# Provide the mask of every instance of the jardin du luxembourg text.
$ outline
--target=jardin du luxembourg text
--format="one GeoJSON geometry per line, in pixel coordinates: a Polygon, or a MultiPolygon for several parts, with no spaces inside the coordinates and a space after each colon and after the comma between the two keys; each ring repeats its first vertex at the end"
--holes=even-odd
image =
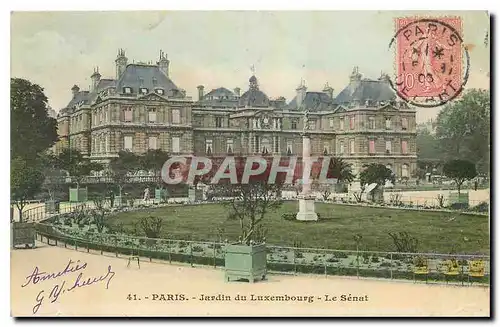
{"type": "Polygon", "coordinates": [[[366,294],[352,294],[348,293],[344,294],[334,294],[312,295],[307,294],[303,295],[287,294],[257,294],[253,293],[243,294],[234,294],[230,295],[222,293],[216,294],[205,294],[203,293],[196,296],[192,296],[180,293],[155,293],[139,295],[140,294],[128,294],[126,299],[130,301],[147,301],[170,302],[196,301],[207,302],[241,301],[242,302],[300,302],[304,303],[327,302],[368,302],[370,297],[366,294]]]}

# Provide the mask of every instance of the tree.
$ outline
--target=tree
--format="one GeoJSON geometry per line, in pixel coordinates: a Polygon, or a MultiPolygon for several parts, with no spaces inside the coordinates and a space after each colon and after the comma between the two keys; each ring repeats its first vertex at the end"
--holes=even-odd
{"type": "MultiPolygon", "coordinates": [[[[343,159],[338,157],[334,157],[329,159],[330,160],[327,172],[327,178],[336,178],[338,183],[350,183],[354,180],[354,176],[352,172],[352,164],[348,163],[343,159]]],[[[320,186],[321,191],[323,199],[327,200],[331,193],[332,184],[325,184],[320,186]]]]}
{"type": "Polygon", "coordinates": [[[469,180],[477,176],[476,166],[472,162],[465,160],[455,159],[457,160],[451,160],[446,162],[443,168],[443,173],[449,178],[453,179],[457,186],[459,197],[460,193],[461,185],[465,182],[463,181],[469,180]]]}
{"type": "Polygon", "coordinates": [[[365,168],[360,174],[360,182],[362,186],[370,184],[375,183],[380,186],[383,186],[388,181],[395,183],[395,176],[391,169],[387,168],[384,164],[370,164],[364,166],[365,168]]]}
{"type": "Polygon", "coordinates": [[[33,198],[40,190],[45,178],[41,169],[37,163],[20,157],[16,157],[11,162],[11,198],[15,200],[19,213],[19,221],[22,222],[22,210],[26,205],[28,200],[33,198]]]}
{"type": "Polygon", "coordinates": [[[43,92],[43,88],[24,79],[16,78],[11,78],[11,158],[19,157],[33,159],[41,152],[52,146],[58,140],[57,131],[57,120],[48,116],[47,107],[47,98],[43,92]]]}
{"type": "Polygon", "coordinates": [[[282,205],[281,192],[284,182],[283,174],[279,174],[276,179],[275,183],[269,183],[268,179],[271,166],[270,161],[268,161],[267,168],[261,175],[251,176],[247,184],[242,182],[242,177],[245,164],[241,162],[236,162],[236,172],[238,183],[233,185],[227,181],[221,181],[217,186],[235,195],[225,203],[229,211],[228,218],[230,220],[236,219],[239,221],[241,230],[240,241],[242,244],[249,245],[253,242],[259,243],[264,241],[265,232],[261,225],[262,222],[268,213],[274,211],[282,205]]]}
{"type": "Polygon", "coordinates": [[[139,165],[145,169],[153,171],[157,180],[156,182],[158,186],[162,185],[161,171],[164,164],[169,158],[169,154],[161,149],[157,149],[153,150],[149,150],[143,155],[139,159],[139,165]]]}
{"type": "Polygon", "coordinates": [[[43,185],[43,189],[47,191],[49,196],[50,200],[54,200],[56,192],[61,191],[61,178],[63,178],[67,175],[60,169],[57,157],[51,153],[46,153],[40,156],[42,171],[45,177],[45,181],[43,185]]]}
{"type": "Polygon", "coordinates": [[[103,196],[99,195],[93,199],[94,206],[95,207],[90,210],[90,212],[93,218],[93,222],[96,226],[98,232],[101,233],[103,232],[105,225],[105,218],[106,214],[110,211],[106,208],[106,201],[105,196],[103,196]]]}
{"type": "Polygon", "coordinates": [[[119,190],[119,195],[121,198],[123,188],[128,181],[128,174],[138,170],[140,166],[140,161],[138,156],[131,152],[127,151],[120,151],[117,157],[111,160],[109,167],[108,175],[112,178],[114,183],[118,186],[119,190]]]}
{"type": "Polygon", "coordinates": [[[367,185],[374,183],[378,185],[380,190],[385,184],[388,181],[395,183],[395,176],[393,172],[383,164],[377,164],[373,164],[365,165],[364,168],[365,168],[360,174],[361,193],[359,196],[363,193],[367,185]]]}
{"type": "Polygon", "coordinates": [[[162,229],[163,219],[159,217],[155,217],[151,215],[147,217],[143,217],[140,221],[140,227],[148,239],[149,238],[155,239],[160,238],[162,229]]]}
{"type": "Polygon", "coordinates": [[[490,92],[486,90],[471,89],[463,94],[462,98],[449,104],[442,109],[438,116],[437,121],[436,135],[439,141],[440,150],[447,161],[457,159],[469,160],[472,158],[474,164],[476,164],[481,172],[485,173],[489,173],[490,149],[490,128],[491,130],[490,115],[491,106],[490,99],[490,92]]]}
{"type": "Polygon", "coordinates": [[[430,133],[428,129],[422,129],[417,131],[416,141],[417,153],[419,160],[427,160],[427,159],[431,160],[440,159],[444,156],[440,148],[439,143],[439,139],[434,135],[430,133]]]}
{"type": "Polygon", "coordinates": [[[83,157],[80,151],[73,149],[63,149],[63,151],[58,155],[57,160],[57,164],[59,168],[65,170],[71,177],[75,179],[76,185],[78,189],[84,177],[88,176],[93,171],[99,171],[103,169],[102,165],[98,163],[92,162],[87,158],[83,157]]]}

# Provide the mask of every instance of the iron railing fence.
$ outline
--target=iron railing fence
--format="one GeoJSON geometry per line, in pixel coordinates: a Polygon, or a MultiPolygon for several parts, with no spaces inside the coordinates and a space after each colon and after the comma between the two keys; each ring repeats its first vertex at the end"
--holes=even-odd
{"type": "MultiPolygon", "coordinates": [[[[269,271],[282,274],[313,274],[379,278],[395,280],[424,280],[435,283],[456,283],[460,285],[470,282],[489,284],[490,276],[490,256],[479,254],[403,253],[396,252],[341,250],[279,246],[267,244],[267,266],[269,271]],[[473,267],[479,263],[484,268],[478,272],[473,267]],[[449,270],[454,263],[455,269],[449,270]]],[[[71,235],[71,230],[63,227],[37,222],[36,227],[38,240],[49,244],[77,250],[119,257],[136,256],[151,261],[187,263],[192,266],[197,265],[211,266],[215,268],[224,266],[224,247],[229,243],[213,241],[210,242],[174,239],[159,239],[119,234],[110,234],[94,232],[87,232],[83,235],[71,235]]]]}

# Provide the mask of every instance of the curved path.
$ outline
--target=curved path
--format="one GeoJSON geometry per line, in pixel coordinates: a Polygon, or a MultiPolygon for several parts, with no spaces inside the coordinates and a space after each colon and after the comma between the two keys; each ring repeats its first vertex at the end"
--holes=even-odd
{"type": "MultiPolygon", "coordinates": [[[[13,316],[31,316],[38,299],[42,302],[36,315],[149,316],[284,316],[377,316],[489,316],[490,291],[488,287],[471,287],[439,285],[428,285],[421,283],[368,280],[337,277],[268,275],[268,280],[252,284],[235,282],[229,283],[224,282],[224,272],[218,269],[140,261],[140,269],[135,261],[128,268],[126,259],[71,250],[39,243],[35,250],[11,250],[11,312],[13,316]],[[59,277],[21,287],[37,265],[39,271],[56,274],[64,270],[70,259],[81,265],[86,262],[85,268],[72,272],[68,272],[59,277]],[[250,301],[250,294],[268,296],[313,296],[313,302],[283,301],[250,301]],[[339,299],[342,294],[354,296],[369,301],[325,301],[325,295],[339,299]],[[219,295],[231,296],[231,301],[203,301],[199,299],[201,295],[219,295]],[[92,284],[71,289],[78,277],[78,273],[82,273],[79,285],[91,278],[92,284]],[[55,302],[51,303],[58,289],[55,285],[62,285],[62,291],[55,302]],[[247,296],[247,301],[235,301],[238,294],[247,296]],[[126,300],[129,294],[136,294],[137,300],[126,300]],[[177,300],[167,301],[170,293],[173,300],[177,294],[177,300]],[[154,294],[158,295],[158,300],[153,300],[154,294]],[[181,294],[187,299],[181,302],[181,294]],[[112,273],[107,273],[109,265],[112,273]],[[105,288],[109,280],[109,289],[105,288]]],[[[76,269],[74,263],[69,270],[76,269]]]]}

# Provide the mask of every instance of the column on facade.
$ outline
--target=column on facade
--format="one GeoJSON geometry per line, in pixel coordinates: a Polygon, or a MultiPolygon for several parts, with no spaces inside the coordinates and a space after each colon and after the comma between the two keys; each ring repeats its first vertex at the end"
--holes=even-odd
{"type": "Polygon", "coordinates": [[[109,136],[109,132],[106,132],[105,135],[105,153],[108,154],[109,154],[110,150],[110,143],[109,136]]]}
{"type": "Polygon", "coordinates": [[[248,136],[248,152],[249,154],[253,153],[253,144],[254,138],[253,140],[254,134],[255,133],[250,132],[248,136]]]}

